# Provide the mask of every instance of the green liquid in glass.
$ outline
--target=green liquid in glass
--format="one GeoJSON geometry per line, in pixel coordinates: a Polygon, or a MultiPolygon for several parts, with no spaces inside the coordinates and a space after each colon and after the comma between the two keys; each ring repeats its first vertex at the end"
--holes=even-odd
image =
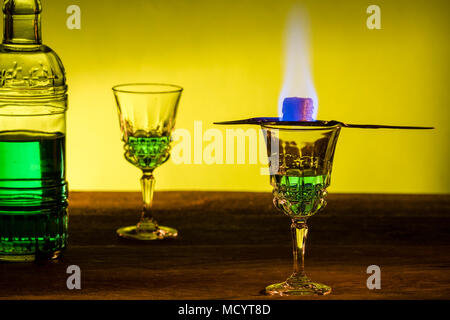
{"type": "Polygon", "coordinates": [[[306,176],[272,175],[271,178],[271,182],[274,188],[273,192],[274,196],[274,203],[276,207],[284,211],[292,218],[305,218],[313,215],[325,206],[326,187],[328,186],[327,175],[306,176]]]}
{"type": "Polygon", "coordinates": [[[142,135],[130,136],[125,146],[125,156],[126,160],[144,171],[151,171],[168,160],[170,155],[170,136],[147,136],[144,134],[142,135]]]}
{"type": "Polygon", "coordinates": [[[0,260],[17,261],[33,260],[37,258],[50,258],[58,255],[61,250],[66,246],[67,238],[67,184],[65,180],[65,162],[64,158],[65,142],[65,136],[61,133],[50,134],[30,131],[9,131],[0,133],[0,260]]]}

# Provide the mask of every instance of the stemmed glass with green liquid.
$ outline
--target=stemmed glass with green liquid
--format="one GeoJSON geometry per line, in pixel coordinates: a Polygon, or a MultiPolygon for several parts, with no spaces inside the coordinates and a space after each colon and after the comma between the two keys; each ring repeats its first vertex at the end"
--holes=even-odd
{"type": "Polygon", "coordinates": [[[273,197],[274,205],[291,219],[291,227],[293,246],[294,269],[292,275],[284,282],[267,286],[265,292],[270,295],[326,295],[332,291],[329,286],[311,281],[304,271],[304,263],[305,245],[308,231],[307,219],[325,207],[326,203],[325,199],[327,194],[326,188],[330,185],[330,179],[335,148],[341,128],[339,125],[328,127],[304,127],[284,125],[261,125],[266,138],[269,161],[270,180],[273,187],[273,197]]]}
{"type": "Polygon", "coordinates": [[[122,84],[113,87],[113,92],[116,100],[124,145],[124,156],[127,161],[142,170],[141,185],[144,204],[140,221],[136,225],[119,228],[116,233],[121,237],[138,240],[154,240],[177,237],[178,233],[176,229],[165,226],[160,226],[151,214],[151,208],[155,183],[153,171],[168,160],[170,155],[171,134],[174,127],[178,105],[183,88],[170,84],[137,83],[133,84],[122,84]]]}

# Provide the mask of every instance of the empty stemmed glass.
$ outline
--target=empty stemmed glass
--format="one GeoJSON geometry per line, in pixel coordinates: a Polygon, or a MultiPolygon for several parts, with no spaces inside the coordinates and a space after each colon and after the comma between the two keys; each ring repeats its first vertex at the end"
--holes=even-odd
{"type": "Polygon", "coordinates": [[[307,219],[325,207],[326,203],[325,198],[327,194],[326,188],[330,185],[330,179],[335,148],[340,131],[341,126],[325,127],[305,127],[281,125],[261,125],[262,129],[266,138],[269,160],[270,180],[273,187],[273,200],[276,207],[291,218],[291,227],[293,246],[294,269],[292,275],[284,282],[267,286],[265,292],[270,295],[309,295],[313,294],[324,295],[331,292],[331,287],[318,283],[312,282],[306,275],[304,271],[304,262],[305,246],[308,229],[307,224],[307,219]]]}
{"type": "Polygon", "coordinates": [[[154,169],[166,162],[170,155],[171,134],[174,127],[178,105],[183,89],[179,86],[168,84],[142,83],[122,84],[113,87],[113,92],[116,100],[125,151],[124,155],[126,160],[142,170],[141,186],[144,205],[140,221],[136,225],[119,228],[116,233],[121,237],[140,240],[152,240],[177,237],[178,231],[173,228],[159,225],[152,215],[151,210],[155,181],[153,174],[154,169]]]}

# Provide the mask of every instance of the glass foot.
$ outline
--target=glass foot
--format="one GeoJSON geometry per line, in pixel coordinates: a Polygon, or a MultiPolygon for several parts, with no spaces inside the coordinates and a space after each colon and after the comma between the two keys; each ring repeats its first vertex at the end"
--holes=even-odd
{"type": "Polygon", "coordinates": [[[318,283],[314,283],[308,277],[303,277],[295,280],[291,278],[284,282],[267,286],[265,289],[266,295],[294,296],[305,295],[326,295],[331,293],[331,287],[318,283]]]}
{"type": "Polygon", "coordinates": [[[117,229],[116,233],[121,237],[129,239],[140,240],[158,240],[174,238],[178,237],[178,231],[174,228],[163,226],[159,226],[158,229],[151,232],[136,232],[136,226],[132,226],[124,227],[117,229]]]}

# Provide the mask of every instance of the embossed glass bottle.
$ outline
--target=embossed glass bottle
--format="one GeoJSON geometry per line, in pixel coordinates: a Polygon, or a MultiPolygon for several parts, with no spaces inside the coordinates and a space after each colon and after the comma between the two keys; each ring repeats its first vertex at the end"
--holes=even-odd
{"type": "Polygon", "coordinates": [[[67,183],[65,179],[65,128],[67,104],[67,89],[64,68],[58,56],[48,47],[41,43],[41,4],[39,0],[6,0],[3,7],[4,17],[4,37],[0,49],[0,261],[32,261],[36,259],[55,259],[65,247],[67,239],[67,183]]]}

